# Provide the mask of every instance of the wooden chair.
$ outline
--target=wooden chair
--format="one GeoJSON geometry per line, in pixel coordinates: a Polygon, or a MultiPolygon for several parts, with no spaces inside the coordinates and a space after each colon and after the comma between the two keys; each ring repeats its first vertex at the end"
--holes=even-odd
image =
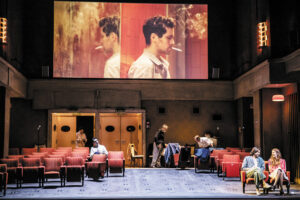
{"type": "Polygon", "coordinates": [[[135,145],[133,144],[129,144],[128,147],[130,155],[130,165],[132,168],[132,163],[135,168],[136,162],[136,160],[141,160],[142,162],[142,166],[143,168],[144,160],[144,155],[136,155],[135,145]]]}

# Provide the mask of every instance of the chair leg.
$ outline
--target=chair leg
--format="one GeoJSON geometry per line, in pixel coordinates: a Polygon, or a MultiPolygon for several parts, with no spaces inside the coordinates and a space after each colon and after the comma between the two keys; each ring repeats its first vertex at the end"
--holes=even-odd
{"type": "Polygon", "coordinates": [[[245,193],[245,183],[243,181],[242,185],[243,189],[243,193],[245,193]]]}
{"type": "Polygon", "coordinates": [[[287,194],[290,194],[290,183],[288,181],[286,184],[287,190],[287,194]]]}

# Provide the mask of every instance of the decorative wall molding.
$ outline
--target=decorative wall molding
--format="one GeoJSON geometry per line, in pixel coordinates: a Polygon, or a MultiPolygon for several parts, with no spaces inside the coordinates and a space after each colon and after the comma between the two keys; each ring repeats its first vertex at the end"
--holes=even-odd
{"type": "Polygon", "coordinates": [[[27,84],[28,82],[26,77],[24,76],[19,72],[10,64],[1,57],[0,58],[0,85],[2,85],[6,87],[10,90],[10,95],[13,97],[19,97],[26,98],[27,90],[27,84]]]}

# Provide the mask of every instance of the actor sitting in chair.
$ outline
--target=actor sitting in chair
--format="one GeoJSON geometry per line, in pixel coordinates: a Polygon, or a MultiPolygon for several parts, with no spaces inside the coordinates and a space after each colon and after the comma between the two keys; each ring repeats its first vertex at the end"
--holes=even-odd
{"type": "Polygon", "coordinates": [[[104,145],[100,145],[98,141],[98,139],[94,138],[93,139],[93,147],[91,147],[90,154],[90,159],[92,159],[93,155],[96,154],[103,154],[108,155],[108,153],[104,145]]]}
{"type": "Polygon", "coordinates": [[[195,136],[194,139],[196,143],[195,152],[195,156],[197,156],[200,160],[202,162],[207,162],[209,160],[210,156],[210,149],[208,148],[213,146],[213,142],[210,138],[210,135],[207,131],[205,134],[205,137],[201,137],[198,135],[195,136]]]}
{"type": "Polygon", "coordinates": [[[243,161],[242,168],[242,170],[246,171],[246,174],[247,178],[253,177],[255,181],[257,195],[260,195],[259,186],[262,182],[264,190],[265,189],[268,189],[272,186],[268,185],[265,181],[264,182],[265,176],[263,172],[265,169],[265,165],[264,161],[260,156],[260,149],[256,147],[253,147],[250,153],[250,156],[246,156],[243,161]]]}

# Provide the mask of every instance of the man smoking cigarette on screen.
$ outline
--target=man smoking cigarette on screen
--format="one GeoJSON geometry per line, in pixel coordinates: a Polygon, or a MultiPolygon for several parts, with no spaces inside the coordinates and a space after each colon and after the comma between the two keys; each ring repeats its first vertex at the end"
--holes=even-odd
{"type": "Polygon", "coordinates": [[[120,78],[120,55],[119,34],[120,20],[118,17],[114,16],[112,17],[106,17],[101,19],[99,23],[100,29],[101,27],[101,32],[102,46],[99,47],[103,48],[104,52],[107,53],[112,53],[113,55],[106,61],[104,71],[104,78],[120,78]]]}
{"type": "Polygon", "coordinates": [[[129,70],[128,75],[129,78],[145,78],[166,79],[170,79],[169,65],[168,61],[163,58],[162,55],[167,55],[171,52],[174,45],[174,31],[175,23],[173,19],[169,17],[160,16],[156,16],[147,20],[143,26],[143,32],[145,39],[146,43],[146,47],[143,53],[132,65],[129,70]]]}

